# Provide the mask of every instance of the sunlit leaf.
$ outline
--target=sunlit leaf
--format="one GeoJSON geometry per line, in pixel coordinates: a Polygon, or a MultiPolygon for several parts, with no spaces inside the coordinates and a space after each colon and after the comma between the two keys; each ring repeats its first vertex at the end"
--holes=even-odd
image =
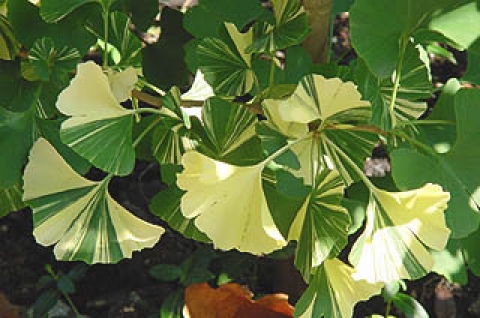
{"type": "Polygon", "coordinates": [[[348,116],[352,120],[357,117],[362,118],[368,118],[370,110],[370,103],[366,101],[361,100],[361,96],[352,82],[342,82],[339,78],[326,79],[320,75],[311,75],[304,78],[300,83],[292,96],[280,102],[279,111],[281,118],[285,121],[302,123],[306,124],[318,119],[323,120],[341,120],[343,116],[348,116]]]}
{"type": "Polygon", "coordinates": [[[310,280],[311,269],[320,265],[328,258],[337,255],[345,246],[347,242],[347,234],[350,223],[350,216],[344,207],[340,205],[343,196],[344,188],[342,180],[337,172],[324,169],[317,173],[314,186],[315,190],[310,194],[302,207],[297,213],[289,232],[288,239],[297,241],[295,260],[295,264],[302,274],[306,281],[310,280]]]}
{"type": "Polygon", "coordinates": [[[355,279],[364,279],[371,283],[382,282],[389,282],[401,279],[417,279],[427,274],[433,268],[433,259],[426,247],[436,250],[442,250],[446,245],[451,231],[446,227],[444,213],[450,196],[448,192],[444,192],[440,186],[432,184],[427,184],[421,188],[404,192],[389,192],[378,189],[372,189],[369,205],[367,210],[365,230],[355,243],[348,259],[356,268],[355,279]]]}
{"type": "Polygon", "coordinates": [[[446,214],[447,225],[452,231],[452,238],[463,238],[476,230],[480,222],[479,206],[480,196],[478,176],[480,172],[479,167],[476,163],[480,153],[478,148],[471,145],[476,145],[480,130],[475,118],[480,115],[478,105],[480,101],[480,93],[476,90],[461,89],[455,96],[455,109],[457,121],[457,142],[450,151],[435,156],[427,155],[413,149],[396,149],[391,154],[393,170],[393,176],[397,185],[402,189],[412,189],[426,182],[433,182],[441,184],[445,189],[451,193],[451,199],[446,214]]]}
{"type": "MultiPolygon", "coordinates": [[[[135,157],[132,142],[133,111],[125,109],[118,103],[123,100],[118,100],[115,95],[122,97],[131,94],[128,92],[120,93],[121,89],[116,85],[125,81],[116,79],[113,87],[109,84],[108,77],[102,72],[102,68],[91,62],[78,65],[77,74],[66,89],[58,96],[57,107],[62,113],[71,117],[62,124],[61,133],[62,141],[97,167],[108,172],[120,175],[126,175],[132,171],[135,157]]],[[[125,80],[128,84],[137,76],[127,71],[122,76],[134,78],[125,80]]]]}
{"type": "Polygon", "coordinates": [[[93,182],[83,178],[74,171],[45,139],[39,139],[32,148],[24,176],[24,199],[33,209],[34,233],[37,242],[45,246],[55,245],[54,251],[57,259],[70,261],[79,260],[89,263],[115,263],[124,258],[132,258],[132,252],[151,247],[157,243],[164,230],[160,227],[148,223],[134,216],[108,195],[108,186],[109,178],[99,182],[93,182]]]}
{"type": "Polygon", "coordinates": [[[262,178],[261,174],[265,164],[264,162],[253,166],[240,167],[217,161],[193,151],[185,153],[182,162],[185,169],[178,176],[177,183],[179,187],[188,192],[182,197],[181,210],[186,218],[195,218],[195,225],[211,239],[216,248],[224,250],[237,249],[241,251],[259,255],[269,253],[285,246],[286,242],[277,228],[270,213],[262,187],[262,178]]]}
{"type": "Polygon", "coordinates": [[[374,295],[379,294],[383,286],[383,283],[370,284],[363,280],[354,280],[352,276],[356,270],[335,258],[326,260],[323,265],[317,268],[308,288],[297,303],[295,310],[295,317],[304,318],[320,317],[331,318],[347,318],[352,317],[354,306],[357,302],[367,300],[374,295]]]}

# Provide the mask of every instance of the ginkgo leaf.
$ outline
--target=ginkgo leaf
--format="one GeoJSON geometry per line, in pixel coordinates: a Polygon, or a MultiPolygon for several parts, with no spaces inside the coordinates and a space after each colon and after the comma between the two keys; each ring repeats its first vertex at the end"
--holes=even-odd
{"type": "Polygon", "coordinates": [[[355,270],[341,261],[335,258],[325,260],[322,266],[317,268],[308,288],[296,305],[294,316],[301,318],[319,318],[323,317],[328,318],[351,318],[355,304],[361,301],[367,300],[374,295],[379,294],[383,286],[382,283],[371,284],[362,280],[355,280],[351,277],[355,270]]]}
{"type": "Polygon", "coordinates": [[[203,73],[198,69],[191,88],[181,96],[181,100],[201,101],[205,101],[209,98],[215,96],[212,87],[205,81],[203,73]]]}
{"type": "Polygon", "coordinates": [[[451,193],[451,199],[446,214],[447,223],[452,232],[452,238],[464,238],[478,229],[480,220],[479,208],[480,204],[480,183],[478,177],[480,171],[477,158],[480,153],[479,148],[475,146],[478,142],[478,137],[480,133],[480,126],[475,122],[480,113],[479,109],[480,95],[479,90],[471,89],[460,89],[455,96],[455,113],[457,122],[456,129],[457,138],[454,146],[444,153],[432,156],[423,154],[423,152],[408,148],[396,149],[391,153],[393,171],[392,171],[395,182],[401,189],[411,189],[427,182],[434,182],[439,184],[451,193]]]}
{"type": "Polygon", "coordinates": [[[115,263],[124,258],[132,257],[132,252],[151,247],[157,243],[164,231],[161,227],[150,224],[136,217],[121,206],[108,194],[108,178],[100,182],[93,182],[85,179],[75,172],[45,139],[41,138],[33,146],[24,175],[24,201],[30,205],[33,211],[34,235],[38,243],[45,246],[55,245],[54,252],[57,259],[70,261],[79,260],[89,263],[115,263]]]}
{"type": "Polygon", "coordinates": [[[283,294],[278,294],[266,295],[257,300],[252,300],[252,293],[245,288],[235,283],[231,283],[222,285],[215,289],[209,286],[208,283],[198,283],[188,286],[185,292],[185,299],[184,316],[187,318],[210,318],[214,317],[229,318],[284,318],[293,317],[293,308],[288,302],[288,296],[283,294]]]}
{"type": "Polygon", "coordinates": [[[186,151],[195,148],[195,143],[190,137],[191,133],[189,129],[191,128],[191,123],[187,113],[182,109],[179,89],[175,87],[169,91],[167,95],[162,98],[162,123],[158,125],[153,132],[152,137],[152,152],[160,164],[180,164],[182,156],[186,151]]]}
{"type": "Polygon", "coordinates": [[[111,85],[108,78],[102,71],[101,67],[91,62],[87,62],[78,65],[77,73],[67,88],[60,93],[56,106],[63,113],[71,117],[62,124],[61,131],[61,139],[66,144],[97,167],[107,172],[119,175],[127,175],[133,170],[135,159],[134,149],[132,143],[133,111],[125,109],[119,104],[125,96],[129,96],[131,84],[136,75],[129,70],[114,76],[114,80],[111,85]]]}
{"type": "Polygon", "coordinates": [[[348,229],[350,225],[350,217],[347,210],[340,204],[344,193],[344,184],[338,173],[338,172],[325,169],[317,172],[314,188],[315,188],[307,199],[302,207],[297,213],[289,232],[288,239],[298,241],[295,256],[295,264],[302,274],[306,281],[310,280],[311,269],[320,265],[326,259],[336,255],[346,246],[348,235],[348,229]]]}
{"type": "Polygon", "coordinates": [[[177,183],[179,187],[188,192],[182,197],[181,210],[186,218],[195,218],[195,225],[211,239],[216,248],[224,250],[237,249],[243,252],[249,252],[257,255],[269,253],[285,246],[286,242],[277,228],[270,213],[262,186],[262,172],[265,162],[252,166],[236,166],[214,160],[197,152],[192,151],[185,154],[182,161],[185,170],[177,176],[177,183]]]}
{"type": "Polygon", "coordinates": [[[247,43],[251,43],[253,38],[253,34],[251,30],[244,34],[240,33],[233,25],[226,23],[226,28],[234,47],[219,38],[208,38],[202,39],[199,43],[195,53],[197,57],[198,66],[204,75],[206,80],[214,89],[217,94],[228,96],[241,96],[249,92],[252,88],[255,80],[255,76],[251,68],[251,54],[246,54],[245,50],[247,43]]]}
{"type": "Polygon", "coordinates": [[[138,80],[137,71],[133,67],[129,67],[121,72],[115,72],[111,71],[107,73],[108,79],[109,84],[112,92],[115,98],[119,102],[123,102],[131,98],[131,93],[135,86],[138,80]]]}
{"type": "Polygon", "coordinates": [[[378,189],[372,190],[369,204],[366,213],[366,228],[354,245],[348,259],[356,267],[355,279],[364,279],[371,283],[380,282],[389,282],[402,279],[417,279],[428,273],[433,268],[433,258],[426,247],[436,250],[443,250],[447,243],[451,231],[446,227],[444,212],[450,197],[449,192],[444,192],[440,186],[432,184],[427,184],[421,188],[409,191],[392,193],[378,189]]]}
{"type": "MultiPolygon", "coordinates": [[[[406,49],[402,62],[402,67],[400,75],[400,81],[394,105],[394,114],[398,122],[414,119],[418,119],[428,109],[425,100],[431,97],[432,87],[428,54],[421,46],[415,46],[410,42],[406,49]]],[[[389,110],[394,83],[394,78],[387,78],[382,80],[376,77],[363,60],[359,60],[356,69],[355,77],[364,98],[368,99],[372,104],[372,122],[386,130],[391,129],[392,124],[389,110]]]]}
{"type": "Polygon", "coordinates": [[[7,215],[11,212],[17,211],[24,207],[25,205],[22,200],[22,192],[20,183],[13,186],[13,187],[5,189],[0,189],[0,218],[1,218],[7,215]]]}
{"type": "Polygon", "coordinates": [[[265,24],[263,34],[248,48],[248,52],[274,52],[292,46],[300,44],[308,34],[309,31],[307,15],[300,1],[296,0],[272,0],[271,3],[273,8],[275,23],[274,25],[265,24]]]}
{"type": "Polygon", "coordinates": [[[352,82],[343,82],[338,78],[327,79],[320,75],[309,75],[304,77],[291,97],[282,101],[279,106],[279,111],[281,116],[284,121],[302,123],[306,124],[318,119],[323,121],[327,119],[334,120],[339,120],[347,113],[350,120],[357,118],[370,118],[370,103],[366,101],[361,100],[361,96],[352,82]]]}
{"type": "MultiPolygon", "coordinates": [[[[15,38],[12,28],[6,17],[2,14],[1,9],[2,5],[0,5],[0,55],[0,59],[7,60],[13,60],[19,48],[19,44],[15,38]]],[[[5,6],[6,9],[6,3],[5,6]]]]}

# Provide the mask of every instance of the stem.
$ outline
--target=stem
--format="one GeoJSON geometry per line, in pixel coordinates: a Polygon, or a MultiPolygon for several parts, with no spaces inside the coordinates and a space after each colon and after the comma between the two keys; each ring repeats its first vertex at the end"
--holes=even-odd
{"type": "Polygon", "coordinates": [[[388,300],[386,306],[385,316],[383,317],[388,318],[391,308],[392,301],[390,300],[388,300]]]}
{"type": "Polygon", "coordinates": [[[276,151],[259,164],[266,166],[267,164],[275,159],[287,151],[296,144],[300,142],[308,139],[313,137],[310,135],[308,135],[306,136],[287,143],[288,144],[284,146],[276,151]]]}
{"type": "Polygon", "coordinates": [[[423,150],[430,155],[431,155],[436,158],[438,157],[438,155],[432,148],[417,140],[413,138],[402,132],[398,131],[393,131],[394,134],[404,139],[410,143],[423,150]]]}
{"type": "Polygon", "coordinates": [[[132,110],[133,113],[136,114],[148,113],[151,114],[164,115],[164,114],[161,110],[153,108],[140,108],[132,110]]]}
{"type": "MultiPolygon", "coordinates": [[[[63,291],[59,289],[59,290],[63,296],[74,313],[76,318],[80,318],[82,316],[81,315],[73,302],[69,295],[63,291]]],[[[46,265],[45,268],[46,270],[55,281],[56,282],[60,281],[58,276],[53,270],[50,265],[46,265]]]]}
{"type": "Polygon", "coordinates": [[[407,122],[400,122],[396,124],[400,126],[405,126],[410,124],[417,125],[443,125],[456,125],[456,123],[452,121],[444,120],[430,120],[426,119],[428,120],[410,120],[407,122]]]}
{"type": "Polygon", "coordinates": [[[276,53],[273,53],[271,57],[271,65],[270,69],[269,84],[269,89],[273,89],[272,88],[274,84],[275,76],[275,70],[276,66],[275,63],[275,59],[274,54],[276,53]]]}
{"type": "Polygon", "coordinates": [[[336,145],[327,138],[325,138],[325,142],[329,144],[332,148],[334,148],[337,153],[340,154],[351,167],[358,174],[361,179],[370,190],[375,190],[376,188],[370,180],[366,177],[364,173],[353,161],[350,157],[346,154],[336,145]]]}
{"type": "Polygon", "coordinates": [[[392,129],[396,126],[395,105],[396,100],[398,92],[398,89],[400,85],[401,74],[403,62],[404,57],[406,48],[406,44],[405,40],[401,39],[400,49],[400,53],[399,58],[395,72],[395,81],[391,97],[389,108],[392,124],[392,129]]]}
{"type": "Polygon", "coordinates": [[[105,7],[103,9],[104,33],[104,43],[103,62],[103,67],[106,68],[108,67],[108,52],[109,24],[109,9],[105,7]]]}

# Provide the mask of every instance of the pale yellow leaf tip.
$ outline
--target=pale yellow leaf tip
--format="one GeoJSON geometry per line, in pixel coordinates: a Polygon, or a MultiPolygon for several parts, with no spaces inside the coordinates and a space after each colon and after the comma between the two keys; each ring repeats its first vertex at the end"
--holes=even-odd
{"type": "Polygon", "coordinates": [[[180,188],[187,191],[181,202],[181,210],[186,218],[195,218],[195,225],[212,240],[216,248],[224,250],[236,249],[258,255],[269,253],[285,246],[286,242],[275,225],[267,204],[262,185],[261,176],[263,165],[259,165],[244,167],[236,166],[214,160],[197,152],[192,151],[185,154],[182,159],[184,170],[178,175],[177,183],[180,188]]]}

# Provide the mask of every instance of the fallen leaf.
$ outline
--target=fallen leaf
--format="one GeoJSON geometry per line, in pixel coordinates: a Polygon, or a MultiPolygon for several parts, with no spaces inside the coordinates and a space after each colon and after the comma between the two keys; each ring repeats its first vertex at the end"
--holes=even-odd
{"type": "Polygon", "coordinates": [[[188,286],[185,292],[185,303],[184,314],[186,318],[289,318],[293,317],[293,308],[288,302],[288,297],[284,294],[279,294],[267,295],[257,300],[252,300],[253,294],[245,288],[235,283],[223,285],[215,289],[211,287],[206,283],[199,283],[188,286]]]}
{"type": "Polygon", "coordinates": [[[19,309],[18,307],[10,303],[10,302],[4,294],[0,292],[0,318],[20,318],[19,309]]]}

